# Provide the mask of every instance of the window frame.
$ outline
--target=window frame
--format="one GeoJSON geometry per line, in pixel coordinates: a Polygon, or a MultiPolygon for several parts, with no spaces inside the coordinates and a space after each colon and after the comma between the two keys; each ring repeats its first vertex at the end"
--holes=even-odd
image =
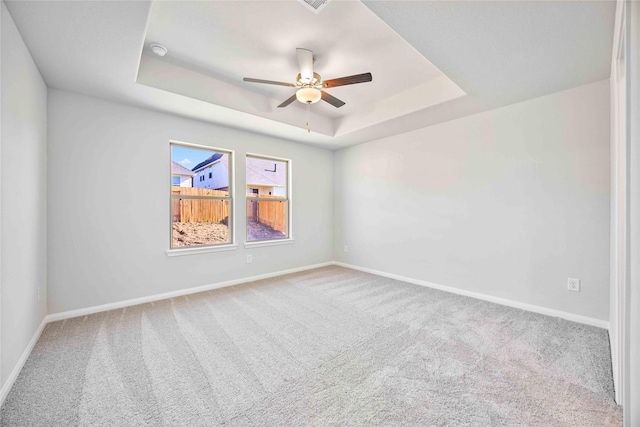
{"type": "Polygon", "coordinates": [[[233,192],[235,189],[235,150],[174,140],[170,140],[169,143],[169,206],[169,248],[166,252],[168,256],[175,256],[200,253],[233,250],[237,248],[235,226],[235,198],[233,192]],[[208,151],[214,153],[221,153],[229,155],[228,168],[229,177],[228,182],[228,196],[208,196],[172,194],[172,189],[173,185],[171,167],[171,149],[174,145],[208,151]],[[229,208],[228,223],[229,241],[224,243],[220,243],[181,247],[173,247],[173,199],[224,200],[228,202],[229,208]]]}
{"type": "Polygon", "coordinates": [[[246,152],[244,158],[245,187],[243,189],[245,200],[245,210],[250,200],[271,202],[278,201],[283,201],[287,202],[286,217],[287,230],[286,237],[282,238],[265,240],[248,240],[248,216],[246,210],[244,215],[245,221],[245,248],[279,245],[291,243],[294,241],[293,236],[292,203],[292,159],[278,157],[250,152],[246,152]],[[248,192],[246,180],[247,167],[246,166],[248,157],[256,158],[264,160],[272,160],[278,162],[282,162],[286,163],[286,197],[281,199],[268,198],[254,197],[248,197],[248,192]]]}

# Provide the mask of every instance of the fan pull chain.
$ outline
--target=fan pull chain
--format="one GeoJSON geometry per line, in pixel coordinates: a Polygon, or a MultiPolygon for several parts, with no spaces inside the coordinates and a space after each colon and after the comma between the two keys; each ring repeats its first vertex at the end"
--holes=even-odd
{"type": "Polygon", "coordinates": [[[308,133],[310,133],[310,128],[309,124],[310,116],[310,103],[308,103],[306,107],[306,117],[307,115],[306,124],[308,133]]]}

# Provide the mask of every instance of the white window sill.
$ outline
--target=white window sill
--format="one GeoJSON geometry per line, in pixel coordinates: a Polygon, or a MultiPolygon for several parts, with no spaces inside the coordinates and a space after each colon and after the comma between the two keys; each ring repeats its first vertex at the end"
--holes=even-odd
{"type": "Polygon", "coordinates": [[[170,257],[176,256],[180,256],[206,253],[227,251],[236,250],[238,246],[235,244],[229,244],[231,245],[201,247],[178,249],[168,249],[165,254],[170,257]]]}
{"type": "Polygon", "coordinates": [[[281,239],[277,240],[267,241],[247,242],[244,244],[246,248],[252,248],[269,246],[273,246],[289,244],[293,243],[295,241],[292,239],[281,239]]]}

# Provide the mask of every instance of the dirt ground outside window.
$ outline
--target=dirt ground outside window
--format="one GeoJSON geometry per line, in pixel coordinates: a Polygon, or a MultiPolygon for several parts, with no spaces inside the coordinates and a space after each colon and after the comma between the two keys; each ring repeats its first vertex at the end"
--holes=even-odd
{"type": "MultiPolygon", "coordinates": [[[[216,244],[229,243],[229,230],[228,226],[222,223],[186,223],[174,222],[172,236],[174,248],[216,244]]],[[[287,238],[285,234],[257,221],[249,221],[247,228],[247,241],[256,241],[287,238]]]]}
{"type": "Polygon", "coordinates": [[[247,226],[248,229],[247,234],[247,240],[250,241],[264,240],[281,239],[286,238],[285,234],[279,231],[278,231],[267,225],[254,220],[249,220],[247,226]]]}

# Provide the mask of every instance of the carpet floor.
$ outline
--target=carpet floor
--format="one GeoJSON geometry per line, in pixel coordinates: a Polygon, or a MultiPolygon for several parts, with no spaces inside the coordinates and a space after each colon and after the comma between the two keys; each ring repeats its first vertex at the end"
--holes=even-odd
{"type": "Polygon", "coordinates": [[[339,267],[332,266],[221,289],[50,323],[45,329],[0,411],[0,426],[482,426],[622,426],[622,411],[614,402],[609,344],[606,330],[519,310],[339,267]]]}

